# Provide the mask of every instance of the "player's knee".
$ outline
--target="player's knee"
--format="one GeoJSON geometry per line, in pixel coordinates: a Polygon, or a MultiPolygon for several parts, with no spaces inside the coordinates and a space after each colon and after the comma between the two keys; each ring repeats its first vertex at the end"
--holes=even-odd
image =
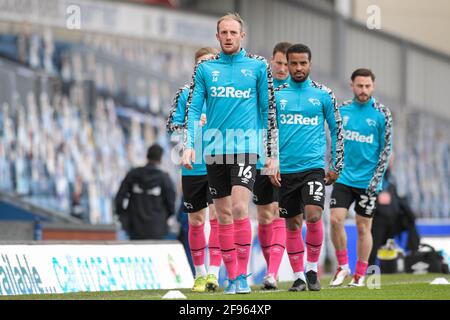
{"type": "Polygon", "coordinates": [[[258,219],[258,224],[264,225],[268,225],[268,224],[272,223],[273,219],[271,217],[265,216],[258,216],[257,221],[258,219]]]}
{"type": "Polygon", "coordinates": [[[358,228],[358,237],[361,238],[366,237],[368,235],[368,231],[364,228],[358,228]]]}
{"type": "Polygon", "coordinates": [[[205,223],[205,216],[204,212],[196,212],[194,213],[190,213],[188,217],[189,223],[192,225],[197,226],[205,223]]]}
{"type": "Polygon", "coordinates": [[[233,215],[231,209],[226,209],[218,211],[217,212],[217,218],[220,224],[229,224],[233,222],[233,215]]]}
{"type": "Polygon", "coordinates": [[[311,211],[306,214],[306,221],[310,223],[315,223],[321,220],[322,216],[322,212],[321,211],[313,210],[315,211],[311,211]]]}
{"type": "Polygon", "coordinates": [[[371,233],[371,231],[369,225],[366,223],[357,223],[357,229],[358,235],[359,237],[363,237],[371,233]]]}
{"type": "Polygon", "coordinates": [[[273,220],[273,216],[274,214],[271,206],[258,206],[257,209],[257,219],[259,224],[264,224],[262,225],[270,224],[273,220]]]}
{"type": "Polygon", "coordinates": [[[221,207],[216,206],[216,214],[219,219],[221,216],[225,217],[230,216],[228,217],[232,217],[232,207],[228,205],[226,206],[219,206],[221,207]]]}
{"type": "Polygon", "coordinates": [[[232,205],[232,212],[233,216],[237,217],[241,217],[246,215],[247,213],[247,207],[245,203],[243,202],[237,202],[232,205]]]}
{"type": "Polygon", "coordinates": [[[332,228],[335,229],[339,229],[343,227],[344,227],[345,219],[341,219],[338,215],[331,214],[330,219],[330,223],[332,228]]]}
{"type": "Polygon", "coordinates": [[[301,215],[297,215],[297,216],[290,218],[286,219],[286,228],[290,231],[295,231],[301,229],[303,220],[301,215]]]}
{"type": "Polygon", "coordinates": [[[322,217],[322,213],[323,209],[319,206],[313,205],[309,205],[305,206],[305,218],[307,222],[311,223],[315,223],[319,221],[322,217]]]}

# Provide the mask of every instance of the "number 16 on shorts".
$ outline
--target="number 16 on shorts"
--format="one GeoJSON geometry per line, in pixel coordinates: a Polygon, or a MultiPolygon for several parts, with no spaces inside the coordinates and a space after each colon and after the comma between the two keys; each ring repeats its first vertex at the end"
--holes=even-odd
{"type": "Polygon", "coordinates": [[[242,184],[247,185],[248,185],[250,181],[255,182],[256,166],[252,165],[244,164],[239,164],[238,179],[240,179],[242,184]]]}
{"type": "Polygon", "coordinates": [[[240,177],[244,177],[248,179],[252,178],[252,166],[246,166],[245,168],[245,164],[239,164],[239,169],[238,176],[240,177]]]}

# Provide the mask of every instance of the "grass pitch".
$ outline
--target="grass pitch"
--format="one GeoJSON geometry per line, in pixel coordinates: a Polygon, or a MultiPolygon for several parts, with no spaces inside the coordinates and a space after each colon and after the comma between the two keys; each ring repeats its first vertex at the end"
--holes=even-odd
{"type": "MultiPolygon", "coordinates": [[[[405,274],[398,274],[394,275],[381,275],[380,289],[369,289],[368,287],[358,288],[352,288],[344,286],[350,281],[345,282],[343,287],[335,288],[329,287],[330,276],[321,277],[322,290],[318,292],[288,292],[291,283],[279,283],[279,290],[275,291],[262,291],[260,285],[252,286],[252,293],[240,295],[227,295],[223,294],[223,287],[214,293],[191,293],[190,289],[179,289],[186,296],[188,300],[450,300],[450,284],[444,285],[431,285],[430,282],[438,277],[442,277],[450,281],[450,275],[434,274],[419,275],[405,274]]],[[[0,299],[7,300],[160,300],[169,290],[139,290],[134,291],[94,292],[87,292],[60,294],[26,295],[0,297],[0,299]]]]}

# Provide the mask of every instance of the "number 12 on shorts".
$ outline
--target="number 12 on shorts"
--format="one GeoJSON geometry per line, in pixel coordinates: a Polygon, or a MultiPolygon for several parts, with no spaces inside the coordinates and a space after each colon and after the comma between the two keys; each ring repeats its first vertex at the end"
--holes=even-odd
{"type": "Polygon", "coordinates": [[[323,186],[319,181],[311,181],[307,183],[309,187],[309,194],[313,197],[315,201],[321,201],[321,200],[324,195],[323,191],[322,193],[324,187],[323,186]],[[316,189],[315,187],[316,185],[316,189]]]}

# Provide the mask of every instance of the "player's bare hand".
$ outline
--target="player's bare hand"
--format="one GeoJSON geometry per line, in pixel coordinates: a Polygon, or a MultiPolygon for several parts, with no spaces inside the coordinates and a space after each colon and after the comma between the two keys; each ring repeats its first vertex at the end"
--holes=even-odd
{"type": "Polygon", "coordinates": [[[325,185],[330,185],[332,184],[338,179],[339,175],[335,172],[330,170],[326,175],[325,180],[325,185]]]}
{"type": "Polygon", "coordinates": [[[195,162],[195,151],[192,149],[185,149],[183,153],[182,162],[183,165],[186,169],[191,170],[192,170],[193,166],[191,164],[195,162]]]}
{"type": "Polygon", "coordinates": [[[199,123],[202,128],[206,123],[207,121],[207,119],[205,114],[202,114],[200,119],[200,123],[199,123]]]}
{"type": "Polygon", "coordinates": [[[281,187],[281,176],[279,171],[274,175],[270,175],[269,177],[272,184],[277,187],[281,187]]]}

